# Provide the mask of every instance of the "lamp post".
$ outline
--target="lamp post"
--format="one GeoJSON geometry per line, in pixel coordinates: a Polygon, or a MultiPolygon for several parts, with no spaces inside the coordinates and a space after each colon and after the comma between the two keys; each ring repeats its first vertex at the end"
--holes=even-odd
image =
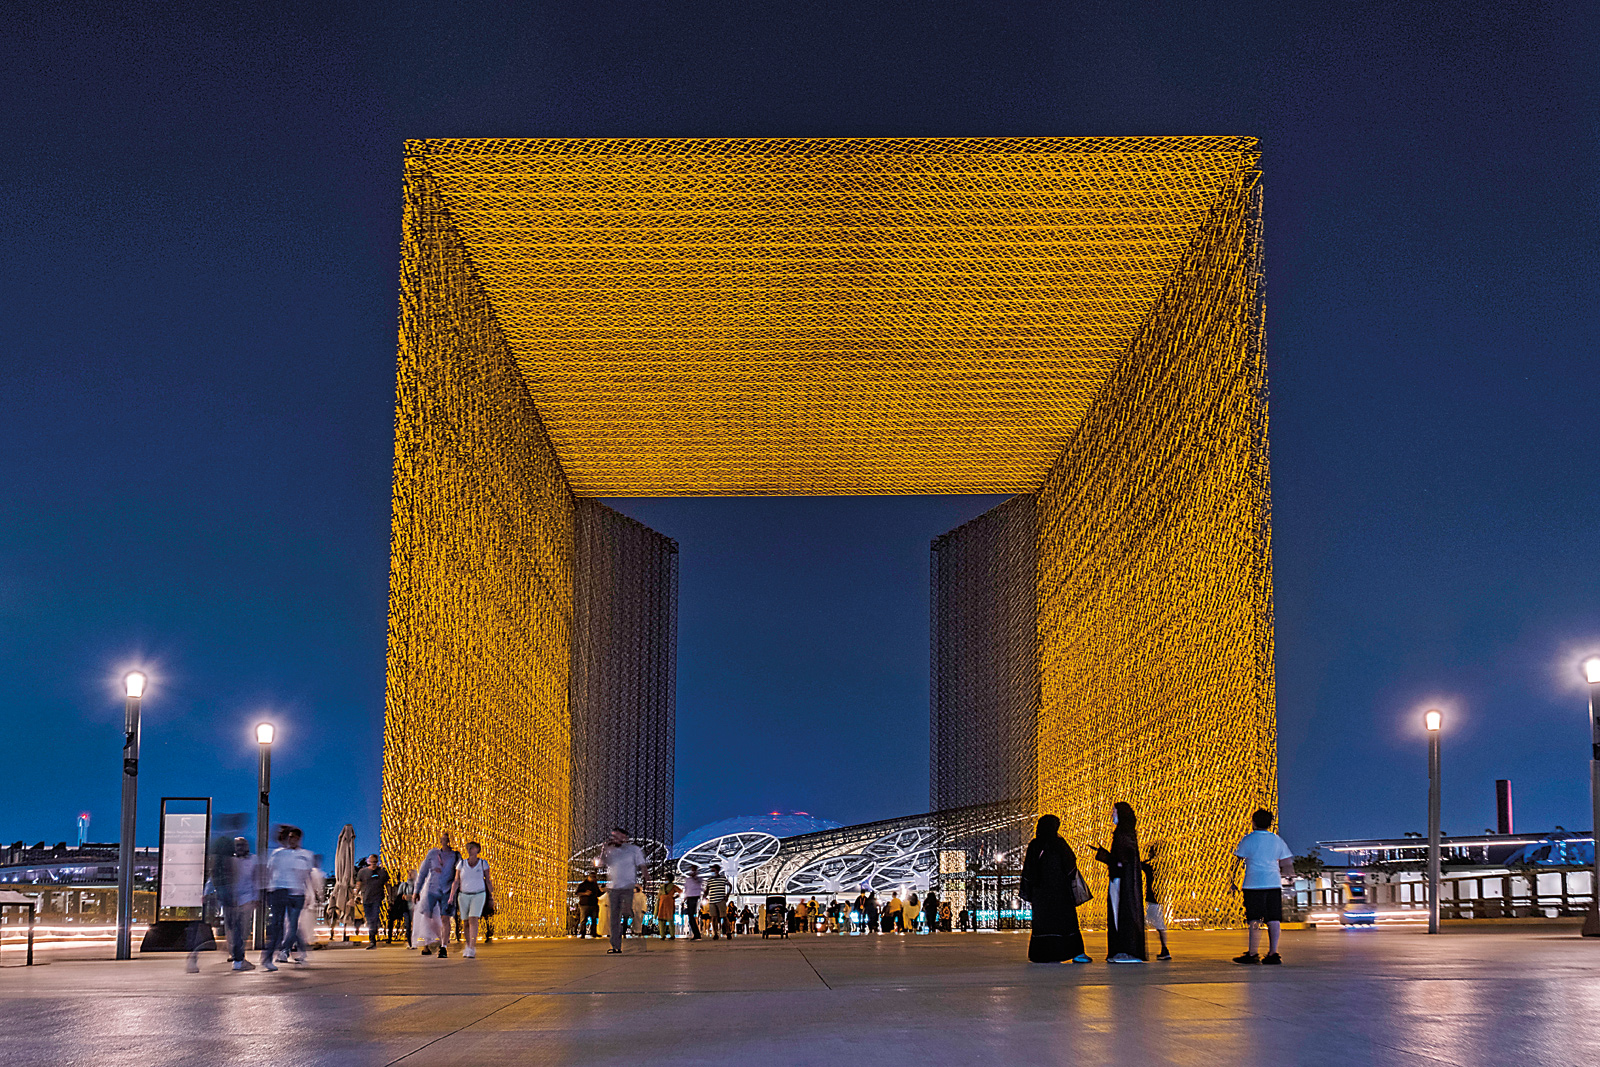
{"type": "Polygon", "coordinates": [[[1591,765],[1591,804],[1592,808],[1591,835],[1594,839],[1594,863],[1591,870],[1591,890],[1592,902],[1582,930],[1582,936],[1600,937],[1600,656],[1591,656],[1583,664],[1585,677],[1590,689],[1591,765]]]}
{"type": "Polygon", "coordinates": [[[137,781],[140,739],[141,701],[147,680],[145,674],[132,670],[125,677],[125,739],[123,757],[121,828],[119,856],[117,932],[115,957],[119,960],[131,959],[131,933],[133,909],[133,878],[137,799],[137,781]]]}
{"type": "Polygon", "coordinates": [[[1428,933],[1435,934],[1440,933],[1440,884],[1441,862],[1440,825],[1440,736],[1443,714],[1438,710],[1427,710],[1424,721],[1429,740],[1428,860],[1427,865],[1429,912],[1428,933]]]}
{"type": "Polygon", "coordinates": [[[256,738],[259,750],[257,833],[257,848],[256,867],[258,884],[255,947],[258,952],[266,949],[266,910],[265,906],[266,858],[268,846],[271,768],[271,747],[275,737],[275,726],[270,722],[261,722],[256,727],[256,738]]]}

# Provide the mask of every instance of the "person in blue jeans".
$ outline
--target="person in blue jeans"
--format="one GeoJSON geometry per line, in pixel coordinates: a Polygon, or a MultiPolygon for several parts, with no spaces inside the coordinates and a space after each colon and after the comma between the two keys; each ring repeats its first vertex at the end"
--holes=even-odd
{"type": "Polygon", "coordinates": [[[248,840],[243,837],[232,838],[230,853],[222,858],[214,878],[223,912],[229,948],[229,960],[234,971],[252,970],[255,966],[246,959],[246,942],[259,898],[259,888],[255,857],[251,855],[248,840]]]}
{"type": "Polygon", "coordinates": [[[418,913],[431,921],[433,929],[422,949],[422,955],[432,955],[436,944],[439,959],[447,958],[451,931],[451,890],[462,855],[452,848],[450,833],[441,833],[438,847],[430,850],[426,855],[418,873],[418,913]]]}
{"type": "Polygon", "coordinates": [[[303,835],[299,828],[285,825],[278,833],[279,845],[268,858],[266,878],[267,928],[266,945],[261,958],[261,966],[268,971],[276,971],[275,959],[285,959],[291,946],[297,949],[295,963],[306,963],[305,946],[299,943],[298,930],[299,919],[309,886],[314,857],[300,846],[303,835]]]}

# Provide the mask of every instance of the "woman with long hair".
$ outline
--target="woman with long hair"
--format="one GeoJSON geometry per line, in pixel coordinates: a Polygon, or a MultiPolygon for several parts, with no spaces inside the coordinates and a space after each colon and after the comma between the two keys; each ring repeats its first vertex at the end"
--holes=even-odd
{"type": "Polygon", "coordinates": [[[1108,896],[1108,963],[1144,963],[1148,958],[1145,942],[1145,910],[1141,887],[1140,854],[1137,835],[1137,819],[1130,804],[1118,801],[1114,806],[1113,818],[1115,825],[1110,849],[1097,849],[1096,859],[1107,865],[1110,881],[1108,896]]]}
{"type": "Polygon", "coordinates": [[[1075,963],[1089,963],[1078,921],[1075,891],[1078,869],[1074,852],[1059,834],[1060,819],[1047,813],[1038,820],[1035,837],[1027,846],[1021,879],[1021,894],[1032,906],[1029,960],[1036,963],[1058,963],[1070,960],[1075,963]]]}

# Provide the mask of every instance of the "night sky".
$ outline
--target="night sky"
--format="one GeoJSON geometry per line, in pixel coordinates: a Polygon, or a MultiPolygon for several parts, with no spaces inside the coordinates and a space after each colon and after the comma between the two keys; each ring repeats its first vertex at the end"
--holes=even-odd
{"type": "MultiPolygon", "coordinates": [[[[0,175],[0,678],[0,840],[72,840],[77,812],[93,812],[92,839],[117,837],[122,668],[149,664],[140,839],[154,844],[157,797],[212,794],[222,812],[254,804],[253,721],[267,711],[280,723],[273,814],[307,826],[309,847],[330,853],[339,824],[353,821],[361,849],[377,844],[402,140],[417,137],[1120,135],[1253,134],[1264,144],[1283,834],[1293,843],[1424,829],[1425,763],[1419,708],[1429,698],[1448,702],[1443,827],[1460,834],[1494,825],[1493,778],[1513,778],[1523,828],[1587,827],[1586,711],[1575,656],[1600,646],[1600,362],[1597,358],[1597,25],[1590,5],[1525,3],[790,3],[70,5],[10,5],[0,45],[0,122],[9,157],[0,175]]],[[[991,498],[624,500],[616,506],[682,542],[677,829],[741,812],[798,809],[848,823],[927,807],[927,540],[990,506],[991,498]]]]}

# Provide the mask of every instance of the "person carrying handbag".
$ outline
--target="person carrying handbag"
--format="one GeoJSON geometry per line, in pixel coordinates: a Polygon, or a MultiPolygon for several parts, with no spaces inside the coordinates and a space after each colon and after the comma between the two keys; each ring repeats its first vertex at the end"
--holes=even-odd
{"type": "Polygon", "coordinates": [[[1038,821],[1035,836],[1026,849],[1021,882],[1021,896],[1031,904],[1032,912],[1029,960],[1035,963],[1091,963],[1090,957],[1086,954],[1076,909],[1088,896],[1088,889],[1079,872],[1073,850],[1059,834],[1060,819],[1054,815],[1043,815],[1038,821]]]}

